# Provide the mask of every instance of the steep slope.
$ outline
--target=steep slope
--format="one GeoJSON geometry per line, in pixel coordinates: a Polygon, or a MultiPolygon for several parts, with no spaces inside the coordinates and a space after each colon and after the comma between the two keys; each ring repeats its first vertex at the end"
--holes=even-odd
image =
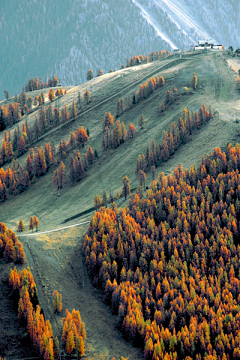
{"type": "Polygon", "coordinates": [[[1,4],[0,19],[0,48],[6,50],[0,54],[0,67],[5,70],[1,73],[0,94],[0,99],[3,95],[3,90],[9,89],[11,95],[21,91],[23,86],[31,77],[42,76],[45,82],[54,72],[63,84],[79,84],[86,80],[87,71],[91,68],[96,76],[100,68],[106,73],[109,69],[120,68],[122,63],[126,66],[126,57],[141,54],[145,54],[152,50],[170,49],[167,43],[158,38],[153,28],[141,17],[139,8],[134,5],[131,0],[127,0],[119,7],[115,2],[108,0],[104,1],[96,0],[89,1],[81,0],[74,0],[57,2],[22,0],[21,5],[14,2],[1,4]]]}
{"type": "Polygon", "coordinates": [[[210,1],[206,0],[200,1],[182,0],[184,1],[174,0],[167,1],[165,0],[132,0],[141,10],[142,17],[147,18],[159,35],[159,27],[163,35],[171,41],[175,39],[174,43],[181,48],[187,48],[196,43],[198,39],[204,39],[213,38],[217,43],[222,44],[226,47],[231,45],[236,48],[240,46],[240,38],[238,29],[238,25],[240,17],[240,4],[235,0],[221,1],[210,1]]]}
{"type": "MultiPolygon", "coordinates": [[[[220,112],[207,126],[194,136],[191,142],[179,149],[175,155],[156,171],[172,171],[177,164],[182,163],[184,168],[200,160],[202,154],[209,153],[215,146],[224,146],[236,135],[238,124],[233,123],[234,116],[239,109],[238,96],[235,86],[235,74],[229,69],[223,56],[211,53],[194,56],[184,63],[174,64],[169,68],[159,72],[165,79],[166,83],[164,87],[123,114],[121,118],[127,128],[130,121],[136,128],[135,135],[117,148],[103,152],[102,147],[102,122],[106,111],[110,111],[115,116],[117,98],[112,98],[82,115],[78,119],[67,126],[59,128],[34,145],[40,147],[48,142],[54,143],[56,148],[63,137],[67,140],[71,131],[75,131],[79,125],[89,129],[90,135],[89,145],[98,152],[99,160],[88,170],[84,179],[72,186],[68,183],[59,191],[52,186],[52,178],[55,167],[53,166],[45,176],[41,177],[26,191],[14,197],[1,204],[1,219],[9,227],[14,228],[21,217],[26,223],[32,215],[36,214],[41,224],[39,231],[48,230],[59,226],[67,218],[87,209],[92,206],[95,194],[102,194],[105,189],[109,193],[110,187],[114,194],[117,189],[121,192],[121,178],[126,175],[130,178],[132,188],[137,187],[139,182],[135,174],[136,163],[138,155],[146,152],[146,147],[152,139],[161,142],[163,133],[173,121],[177,121],[184,106],[195,112],[204,103],[207,107],[211,105],[214,111],[220,112]],[[198,89],[192,96],[180,96],[177,102],[161,115],[158,110],[160,102],[164,100],[166,90],[175,87],[180,90],[182,86],[189,86],[194,71],[198,77],[198,89]],[[145,132],[138,127],[138,119],[142,113],[146,119],[145,132]]],[[[105,75],[101,77],[101,82],[94,84],[97,79],[92,80],[94,95],[94,104],[121,90],[126,104],[127,100],[139,88],[139,84],[124,91],[124,87],[149,74],[152,69],[160,67],[166,60],[121,70],[122,78],[115,73],[105,75]],[[108,81],[110,77],[116,80],[108,81]]],[[[62,100],[71,104],[73,97],[77,102],[77,90],[66,94],[66,98],[62,100]]],[[[69,156],[62,162],[65,162],[67,174],[69,170],[69,156]]],[[[24,166],[27,153],[18,159],[24,166]]],[[[147,185],[151,180],[151,175],[147,173],[147,185]]],[[[86,149],[81,150],[82,157],[86,149]]]]}

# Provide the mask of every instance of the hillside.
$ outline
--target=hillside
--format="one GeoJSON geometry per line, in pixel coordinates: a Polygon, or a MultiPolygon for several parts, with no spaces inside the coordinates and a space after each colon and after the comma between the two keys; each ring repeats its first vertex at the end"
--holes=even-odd
{"type": "MultiPolygon", "coordinates": [[[[120,120],[124,122],[126,127],[130,121],[136,126],[136,132],[134,138],[128,140],[116,149],[103,152],[102,147],[102,122],[106,111],[110,111],[115,116],[117,96],[107,101],[108,96],[121,91],[121,96],[126,100],[130,93],[132,97],[134,87],[124,92],[122,87],[144,77],[162,66],[171,59],[162,60],[110,74],[91,80],[94,99],[89,106],[89,111],[82,115],[75,121],[70,123],[68,127],[62,126],[48,137],[47,133],[41,142],[33,145],[39,147],[47,142],[54,143],[57,148],[60,139],[64,138],[68,139],[70,132],[76,130],[79,125],[89,129],[90,133],[89,145],[98,152],[99,158],[87,173],[86,177],[80,182],[73,186],[66,185],[60,190],[61,196],[57,196],[58,191],[52,186],[53,167],[45,177],[40,177],[26,192],[11,198],[1,205],[3,212],[3,220],[9,227],[16,226],[17,221],[21,216],[27,202],[29,210],[24,210],[26,218],[33,208],[41,217],[42,227],[47,230],[59,224],[71,215],[91,207],[94,195],[102,194],[105,189],[109,194],[110,186],[113,192],[121,188],[121,178],[127,174],[131,182],[131,187],[137,187],[138,181],[134,173],[138,155],[146,152],[146,145],[155,139],[159,142],[162,138],[163,130],[167,130],[169,124],[173,121],[177,121],[181,111],[185,107],[194,112],[204,103],[208,108],[210,104],[217,114],[209,124],[192,137],[191,142],[182,147],[166,164],[162,164],[163,169],[171,172],[179,162],[185,167],[199,161],[202,155],[210,152],[215,146],[224,146],[236,136],[238,127],[233,121],[238,105],[236,101],[238,95],[235,88],[235,74],[228,66],[222,54],[211,53],[199,55],[174,66],[159,72],[165,79],[164,88],[158,90],[151,96],[133,107],[122,115],[120,120]],[[159,114],[158,109],[167,89],[172,89],[173,85],[179,90],[190,83],[194,71],[198,77],[198,88],[194,94],[181,96],[165,113],[159,114]],[[142,113],[146,119],[146,132],[138,127],[138,118],[142,113]],[[107,100],[103,103],[90,111],[91,106],[96,106],[100,100],[107,100]],[[58,208],[63,204],[60,215],[58,208]],[[48,197],[42,196],[47,193],[48,197]],[[189,148],[194,150],[189,152],[189,148]]],[[[62,103],[71,104],[73,99],[77,100],[78,91],[82,91],[84,84],[79,87],[73,89],[61,99],[62,103]]],[[[18,159],[24,164],[27,154],[18,159]]],[[[34,116],[30,115],[29,123],[34,120],[34,116]]],[[[67,165],[70,157],[62,161],[67,165]]],[[[135,86],[135,91],[138,89],[140,83],[135,86]]],[[[151,177],[149,173],[148,178],[148,183],[151,177]]],[[[15,125],[11,129],[12,134],[15,125]]]]}
{"type": "Polygon", "coordinates": [[[139,9],[129,0],[125,1],[123,6],[117,8],[115,3],[108,0],[104,2],[97,0],[92,1],[74,0],[67,2],[61,1],[57,4],[44,1],[39,2],[35,1],[25,0],[17,7],[15,3],[1,4],[0,28],[1,32],[0,47],[5,50],[4,56],[0,56],[0,67],[5,70],[1,77],[0,92],[2,99],[4,90],[9,89],[11,95],[19,93],[30,78],[37,76],[42,77],[45,82],[54,72],[64,85],[75,85],[85,82],[87,71],[92,68],[95,77],[100,69],[106,72],[115,68],[120,68],[121,64],[126,65],[126,58],[138,54],[147,54],[154,49],[170,49],[165,42],[158,38],[154,31],[140,15],[139,9]],[[131,26],[134,21],[135,27],[131,26]]]}
{"type": "Polygon", "coordinates": [[[25,0],[18,6],[13,2],[1,4],[0,27],[1,34],[0,47],[5,50],[0,57],[0,65],[3,70],[0,83],[0,100],[4,95],[4,90],[9,90],[11,96],[19,93],[30,78],[38,76],[43,79],[44,84],[54,73],[64,85],[75,85],[85,82],[87,71],[92,68],[95,77],[100,69],[105,73],[126,64],[126,58],[139,54],[145,55],[155,50],[170,50],[174,48],[186,49],[195,44],[198,39],[211,37],[226,47],[231,45],[235,48],[239,46],[238,24],[240,15],[239,5],[232,1],[217,1],[217,7],[215,1],[195,1],[194,5],[188,1],[178,1],[162,2],[154,0],[148,1],[127,0],[118,7],[115,2],[108,0],[95,0],[91,1],[81,0],[61,1],[57,4],[41,1],[25,0]]]}
{"type": "MultiPolygon", "coordinates": [[[[200,106],[212,107],[214,115],[211,119],[192,133],[188,142],[184,144],[166,161],[156,168],[156,174],[160,173],[171,174],[177,165],[189,169],[194,163],[199,164],[202,155],[209,154],[217,147],[225,148],[228,142],[237,143],[240,125],[233,121],[239,109],[239,95],[235,86],[236,73],[228,66],[226,54],[222,52],[211,52],[192,56],[189,52],[180,59],[169,57],[147,64],[131,67],[96,78],[87,83],[72,88],[58,101],[62,108],[66,102],[70,107],[72,100],[77,100],[79,90],[82,95],[85,89],[92,87],[93,101],[88,105],[84,105],[77,119],[61,125],[45,134],[42,140],[33,144],[39,148],[47,142],[58,146],[60,139],[68,139],[69,134],[80,126],[89,129],[89,140],[86,144],[97,150],[99,157],[86,172],[82,180],[71,185],[68,179],[61,190],[53,186],[52,179],[56,165],[52,165],[46,174],[37,178],[35,183],[31,184],[27,190],[15,196],[10,195],[8,200],[0,204],[1,221],[14,230],[21,218],[26,228],[30,217],[36,214],[40,222],[39,232],[59,228],[66,219],[93,207],[93,197],[104,192],[116,194],[116,190],[121,191],[121,179],[127,174],[132,189],[140,185],[135,173],[138,155],[146,153],[147,144],[151,146],[152,139],[161,144],[163,134],[172,122],[177,123],[185,107],[192,112],[198,112],[200,106]],[[132,105],[120,116],[120,120],[127,127],[130,121],[136,128],[133,138],[128,138],[118,148],[102,150],[102,138],[103,134],[102,123],[105,112],[109,111],[115,116],[117,99],[123,96],[126,107],[141,84],[151,77],[162,75],[166,85],[156,88],[152,94],[132,105]],[[159,106],[164,100],[166,91],[177,87],[179,94],[176,99],[163,113],[159,113],[159,106]],[[190,86],[194,71],[197,76],[197,89],[191,93],[182,93],[181,88],[190,86]],[[138,120],[142,113],[146,120],[143,130],[138,125],[138,120]]],[[[116,319],[110,315],[110,311],[102,302],[100,294],[93,288],[87,274],[83,256],[81,252],[84,237],[88,227],[88,223],[70,230],[63,230],[52,234],[21,237],[28,263],[32,270],[39,292],[39,298],[44,312],[51,320],[54,332],[59,334],[61,316],[55,317],[51,305],[53,290],[57,288],[63,295],[64,310],[78,308],[85,323],[88,336],[86,344],[87,358],[104,359],[108,360],[115,356],[129,356],[129,360],[142,358],[141,351],[133,348],[123,340],[119,332],[115,332],[116,319]],[[111,332],[114,337],[109,341],[111,332]]],[[[95,212],[67,222],[68,225],[91,219],[95,212]]],[[[63,160],[68,175],[71,150],[63,160]]],[[[153,175],[146,171],[146,185],[150,186],[153,175]]],[[[18,158],[23,167],[28,152],[18,158]]],[[[118,208],[128,203],[122,198],[117,201],[118,208]]],[[[29,123],[34,122],[34,114],[28,115],[29,123]]],[[[86,150],[86,146],[80,150],[82,157],[86,150]]],[[[18,124],[14,124],[11,128],[12,133],[18,124]]],[[[5,171],[9,164],[4,164],[5,171]]],[[[1,132],[0,141],[4,138],[1,132]]]]}

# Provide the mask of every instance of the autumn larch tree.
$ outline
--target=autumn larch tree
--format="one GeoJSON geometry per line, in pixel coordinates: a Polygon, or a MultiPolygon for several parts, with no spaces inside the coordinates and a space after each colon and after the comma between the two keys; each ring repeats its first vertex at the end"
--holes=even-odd
{"type": "Polygon", "coordinates": [[[62,295],[57,292],[59,291],[55,290],[54,291],[52,295],[53,297],[53,303],[55,311],[56,312],[61,312],[62,310],[62,295]]]}
{"type": "Polygon", "coordinates": [[[50,102],[52,103],[55,97],[55,95],[53,89],[50,89],[48,93],[48,97],[50,102]]]}
{"type": "Polygon", "coordinates": [[[18,232],[22,232],[25,231],[24,225],[22,220],[20,220],[18,224],[18,232]]]}
{"type": "Polygon", "coordinates": [[[29,222],[29,230],[32,230],[33,233],[34,224],[33,223],[33,219],[31,215],[29,222]]]}
{"type": "Polygon", "coordinates": [[[82,126],[78,128],[76,132],[76,139],[78,144],[83,148],[85,143],[86,142],[90,139],[89,138],[87,134],[87,132],[82,126]]]}
{"type": "Polygon", "coordinates": [[[59,188],[59,176],[58,175],[59,169],[58,168],[54,171],[53,178],[53,185],[56,185],[58,190],[59,188]]]}
{"type": "Polygon", "coordinates": [[[130,181],[127,176],[123,177],[122,180],[123,187],[122,188],[122,192],[126,200],[128,194],[130,193],[130,181]]]}
{"type": "Polygon", "coordinates": [[[87,79],[88,81],[92,79],[93,79],[93,71],[92,70],[88,70],[87,75],[87,79]]]}
{"type": "Polygon", "coordinates": [[[87,90],[84,94],[84,98],[86,103],[89,104],[91,100],[91,93],[87,90]]]}
{"type": "Polygon", "coordinates": [[[33,224],[36,230],[36,233],[38,228],[38,227],[40,223],[39,222],[39,221],[36,216],[37,215],[34,215],[33,220],[33,224]]]}
{"type": "Polygon", "coordinates": [[[131,123],[129,123],[128,128],[128,132],[127,130],[128,137],[129,137],[133,138],[135,131],[135,126],[131,123]]]}
{"type": "Polygon", "coordinates": [[[77,111],[74,99],[72,102],[71,112],[70,113],[70,117],[73,119],[75,119],[77,115],[77,111]]]}
{"type": "Polygon", "coordinates": [[[113,114],[112,116],[110,112],[106,112],[104,118],[103,123],[102,121],[103,130],[109,128],[114,125],[114,118],[113,114]]]}
{"type": "Polygon", "coordinates": [[[102,76],[104,74],[102,70],[99,70],[98,74],[96,75],[98,76],[102,76]]]}
{"type": "Polygon", "coordinates": [[[195,90],[197,85],[197,77],[194,71],[193,76],[191,82],[191,86],[193,90],[195,90]]]}

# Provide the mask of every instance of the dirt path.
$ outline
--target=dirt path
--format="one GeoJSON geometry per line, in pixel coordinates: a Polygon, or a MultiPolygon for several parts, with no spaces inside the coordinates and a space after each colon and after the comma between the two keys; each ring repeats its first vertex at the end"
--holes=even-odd
{"type": "Polygon", "coordinates": [[[91,221],[87,221],[83,222],[71,225],[56,229],[40,232],[36,232],[27,234],[22,234],[18,235],[18,237],[27,236],[36,236],[44,234],[58,231],[73,227],[74,227],[85,224],[85,223],[89,223],[91,221]]]}
{"type": "Polygon", "coordinates": [[[110,360],[115,356],[117,360],[121,356],[127,357],[130,360],[143,360],[142,350],[134,348],[123,339],[121,334],[116,328],[116,317],[111,314],[110,310],[103,302],[100,294],[92,285],[87,273],[81,250],[83,240],[83,236],[86,232],[88,224],[83,225],[65,230],[61,230],[57,232],[40,235],[38,232],[35,237],[28,238],[23,236],[21,239],[29,266],[30,266],[36,282],[39,294],[40,303],[44,311],[45,317],[50,319],[54,333],[60,340],[62,331],[61,320],[65,315],[65,310],[78,309],[85,324],[87,335],[85,359],[91,360],[95,359],[110,360]],[[52,303],[52,294],[55,289],[61,293],[63,298],[63,312],[59,315],[55,314],[52,303]]]}

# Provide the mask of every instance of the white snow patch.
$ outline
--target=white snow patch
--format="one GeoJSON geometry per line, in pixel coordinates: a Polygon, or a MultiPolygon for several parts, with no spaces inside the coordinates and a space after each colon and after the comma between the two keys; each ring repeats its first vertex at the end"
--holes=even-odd
{"type": "Polygon", "coordinates": [[[142,15],[147,21],[155,30],[158,36],[162,38],[165,41],[170,44],[171,48],[173,49],[177,49],[177,47],[162,31],[158,24],[145,9],[142,5],[139,4],[136,0],[132,0],[135,5],[138,6],[141,10],[142,15]]]}

